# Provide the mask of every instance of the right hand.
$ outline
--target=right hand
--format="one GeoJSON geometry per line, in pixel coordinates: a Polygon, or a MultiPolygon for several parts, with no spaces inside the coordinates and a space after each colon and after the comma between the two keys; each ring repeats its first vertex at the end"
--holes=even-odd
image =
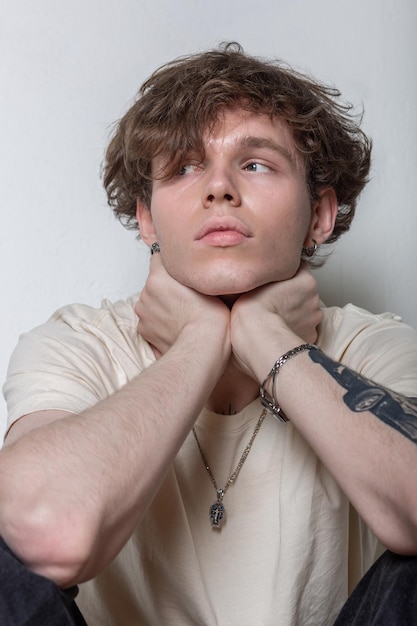
{"type": "Polygon", "coordinates": [[[148,277],[139,299],[135,306],[135,311],[139,318],[138,327],[139,334],[151,344],[157,357],[163,355],[177,340],[181,333],[187,330],[198,333],[205,328],[213,339],[225,336],[223,351],[229,358],[231,349],[230,344],[230,312],[226,305],[218,298],[204,295],[176,281],[165,269],[160,254],[153,254],[150,261],[150,269],[148,277]]]}

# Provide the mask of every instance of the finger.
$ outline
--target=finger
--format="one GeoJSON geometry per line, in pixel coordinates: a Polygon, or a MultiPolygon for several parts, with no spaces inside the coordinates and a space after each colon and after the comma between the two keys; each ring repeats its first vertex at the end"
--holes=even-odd
{"type": "Polygon", "coordinates": [[[304,261],[300,265],[299,269],[297,273],[298,277],[302,278],[306,286],[308,285],[317,290],[317,281],[315,277],[309,264],[304,261]]]}
{"type": "Polygon", "coordinates": [[[150,267],[153,268],[159,267],[163,266],[162,257],[161,259],[161,255],[158,251],[158,253],[155,253],[151,254],[150,259],[150,267]]]}
{"type": "Polygon", "coordinates": [[[302,260],[299,266],[297,274],[308,274],[312,275],[312,271],[310,266],[307,262],[302,260]]]}

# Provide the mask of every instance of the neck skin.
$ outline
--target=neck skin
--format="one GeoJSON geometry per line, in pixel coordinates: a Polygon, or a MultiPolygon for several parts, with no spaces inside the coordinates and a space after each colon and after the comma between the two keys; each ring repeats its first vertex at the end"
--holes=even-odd
{"type": "Polygon", "coordinates": [[[231,311],[233,305],[239,297],[242,294],[232,294],[230,295],[225,295],[219,296],[219,299],[223,301],[231,311]]]}
{"type": "MultiPolygon", "coordinates": [[[[247,375],[237,368],[232,356],[227,366],[212,392],[206,405],[208,409],[219,414],[230,415],[240,412],[259,395],[259,384],[247,375]]],[[[241,294],[222,295],[220,298],[230,309],[241,294]]]]}
{"type": "Polygon", "coordinates": [[[232,357],[210,396],[206,405],[208,409],[220,414],[228,415],[238,413],[254,400],[259,394],[259,384],[237,368],[232,357]]]}

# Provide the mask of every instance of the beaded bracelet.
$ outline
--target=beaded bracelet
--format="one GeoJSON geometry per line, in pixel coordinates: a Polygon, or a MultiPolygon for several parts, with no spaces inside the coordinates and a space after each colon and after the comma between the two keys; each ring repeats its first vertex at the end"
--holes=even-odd
{"type": "Polygon", "coordinates": [[[303,351],[313,349],[320,350],[319,346],[309,343],[305,343],[287,352],[278,359],[273,366],[268,375],[263,382],[260,389],[261,404],[268,409],[271,414],[280,421],[285,423],[289,421],[275,397],[275,379],[280,369],[289,359],[303,351]],[[270,378],[272,378],[272,396],[266,391],[265,386],[270,378]]]}

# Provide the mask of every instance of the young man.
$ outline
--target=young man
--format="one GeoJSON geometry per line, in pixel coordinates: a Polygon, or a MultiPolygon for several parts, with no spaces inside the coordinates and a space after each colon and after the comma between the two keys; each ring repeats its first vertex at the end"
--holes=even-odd
{"type": "Polygon", "coordinates": [[[314,264],[318,247],[335,241],[349,226],[370,166],[370,144],[333,91],[278,64],[249,57],[234,45],[167,64],[146,82],[137,101],[120,122],[107,152],[104,180],[110,203],[119,217],[138,230],[152,252],[149,277],[141,294],[121,303],[104,302],[100,311],[79,304],[61,309],[46,324],[23,336],[14,354],[5,388],[11,426],[0,459],[0,531],[8,556],[23,561],[21,576],[37,573],[65,589],[83,582],[78,602],[89,625],[168,624],[332,624],[350,590],[376,558],[381,544],[399,555],[417,554],[417,408],[412,397],[417,395],[417,333],[391,314],[373,315],[355,307],[321,309],[314,281],[305,259],[314,264]]]}

